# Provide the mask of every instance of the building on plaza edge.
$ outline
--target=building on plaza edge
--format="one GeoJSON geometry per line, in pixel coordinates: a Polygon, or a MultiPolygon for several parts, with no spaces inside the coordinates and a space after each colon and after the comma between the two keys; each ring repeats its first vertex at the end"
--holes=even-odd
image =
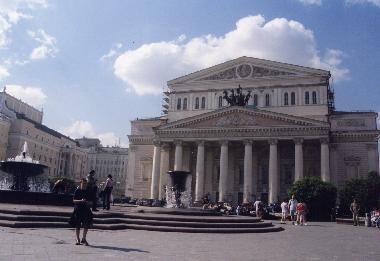
{"type": "Polygon", "coordinates": [[[334,93],[329,84],[330,75],[328,71],[248,57],[242,57],[168,81],[168,91],[164,93],[164,116],[150,119],[138,119],[131,122],[130,147],[126,186],[126,196],[159,199],[164,197],[164,186],[168,184],[167,170],[185,170],[193,173],[187,182],[187,188],[191,189],[194,201],[198,201],[208,192],[214,201],[249,202],[258,198],[270,202],[278,201],[285,197],[288,189],[293,182],[304,177],[313,176],[340,186],[349,178],[366,176],[369,171],[379,171],[378,137],[380,133],[376,125],[377,113],[371,111],[361,112],[348,112],[336,111],[334,107],[334,93]],[[251,95],[246,106],[229,106],[224,98],[224,92],[238,87],[242,87],[244,95],[249,91],[251,95]]]}

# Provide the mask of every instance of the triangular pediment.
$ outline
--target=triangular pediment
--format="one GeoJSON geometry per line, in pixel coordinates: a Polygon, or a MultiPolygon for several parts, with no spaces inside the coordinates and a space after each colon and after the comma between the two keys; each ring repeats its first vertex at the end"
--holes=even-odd
{"type": "Polygon", "coordinates": [[[244,80],[266,79],[279,78],[289,78],[315,76],[328,77],[329,73],[328,71],[295,65],[260,59],[248,57],[241,57],[236,59],[198,71],[194,73],[169,81],[167,85],[179,84],[189,82],[212,81],[244,80]]]}
{"type": "Polygon", "coordinates": [[[327,127],[329,126],[327,122],[320,121],[278,113],[267,111],[250,107],[241,107],[236,106],[220,109],[212,112],[206,113],[192,117],[162,125],[156,128],[158,130],[183,129],[238,129],[245,128],[249,129],[256,128],[269,128],[304,127],[327,127]]]}

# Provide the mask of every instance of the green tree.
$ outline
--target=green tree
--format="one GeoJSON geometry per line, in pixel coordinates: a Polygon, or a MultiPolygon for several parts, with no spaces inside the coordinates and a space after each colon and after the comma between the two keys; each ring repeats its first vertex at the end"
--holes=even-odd
{"type": "Polygon", "coordinates": [[[361,178],[351,179],[346,182],[339,192],[340,204],[340,208],[343,215],[348,215],[351,213],[349,209],[350,205],[354,198],[357,200],[361,207],[361,214],[371,211],[375,207],[380,207],[380,178],[377,172],[369,172],[367,178],[361,178]]]}
{"type": "Polygon", "coordinates": [[[294,194],[299,202],[303,202],[306,203],[308,210],[308,219],[319,220],[329,220],[333,208],[335,207],[337,195],[337,191],[336,187],[332,184],[327,182],[323,182],[321,179],[313,177],[307,177],[294,183],[290,188],[288,192],[289,196],[294,194]]]}

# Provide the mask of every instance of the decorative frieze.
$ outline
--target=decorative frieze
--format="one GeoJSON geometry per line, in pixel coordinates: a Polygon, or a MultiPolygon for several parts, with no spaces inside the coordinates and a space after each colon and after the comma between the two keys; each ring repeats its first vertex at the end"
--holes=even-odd
{"type": "Polygon", "coordinates": [[[345,119],[343,120],[339,120],[337,121],[337,125],[340,127],[364,127],[365,125],[365,120],[363,119],[345,119]]]}

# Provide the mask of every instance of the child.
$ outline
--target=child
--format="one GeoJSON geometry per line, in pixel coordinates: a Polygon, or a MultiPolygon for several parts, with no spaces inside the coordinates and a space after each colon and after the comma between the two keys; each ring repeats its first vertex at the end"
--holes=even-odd
{"type": "Polygon", "coordinates": [[[288,204],[286,200],[284,198],[284,200],[281,204],[282,216],[281,220],[281,224],[285,224],[286,223],[286,219],[288,215],[289,211],[288,204]]]}

